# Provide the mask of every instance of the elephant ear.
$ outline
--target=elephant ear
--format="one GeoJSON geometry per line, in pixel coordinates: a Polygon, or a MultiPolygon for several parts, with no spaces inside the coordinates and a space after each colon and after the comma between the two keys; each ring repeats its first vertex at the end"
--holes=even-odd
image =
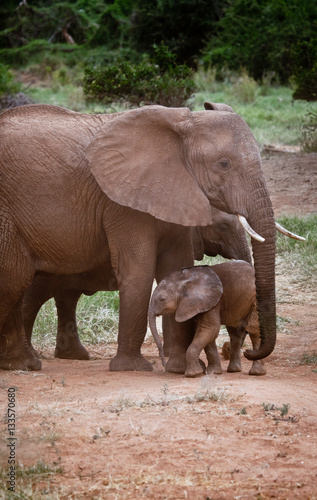
{"type": "Polygon", "coordinates": [[[208,110],[222,111],[226,111],[234,113],[234,111],[232,107],[228,105],[223,103],[219,103],[205,102],[204,105],[205,109],[208,110]]]}
{"type": "Polygon", "coordinates": [[[212,220],[210,205],[208,199],[199,187],[195,177],[187,166],[183,143],[191,126],[192,118],[190,111],[186,108],[167,108],[160,106],[147,106],[142,108],[120,113],[103,125],[85,151],[93,174],[99,185],[109,198],[121,205],[151,214],[158,219],[187,226],[208,225],[212,220]]]}
{"type": "Polygon", "coordinates": [[[185,321],[195,316],[200,313],[205,312],[215,307],[219,301],[223,293],[223,288],[222,283],[217,274],[207,266],[198,266],[183,270],[184,275],[187,279],[182,296],[179,302],[175,317],[176,321],[181,322],[185,321]]]}

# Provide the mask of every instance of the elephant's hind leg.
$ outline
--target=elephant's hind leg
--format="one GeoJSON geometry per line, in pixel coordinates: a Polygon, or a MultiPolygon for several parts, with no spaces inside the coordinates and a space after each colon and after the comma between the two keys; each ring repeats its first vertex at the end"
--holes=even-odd
{"type": "Polygon", "coordinates": [[[34,269],[32,261],[27,250],[22,244],[20,235],[16,234],[13,225],[8,223],[7,225],[0,228],[0,267],[1,271],[0,290],[0,368],[3,369],[37,370],[41,368],[41,363],[29,346],[26,337],[22,317],[22,298],[25,291],[31,283],[34,275],[34,269]]]}
{"type": "MultiPolygon", "coordinates": [[[[267,371],[264,365],[264,361],[262,360],[254,360],[252,364],[252,366],[249,371],[249,375],[260,376],[264,375],[268,372],[267,371]]],[[[252,344],[254,350],[258,349],[260,344],[260,336],[258,330],[256,333],[248,332],[251,340],[252,344]]]]}
{"type": "Polygon", "coordinates": [[[227,369],[228,372],[242,372],[241,357],[241,349],[245,336],[243,333],[238,331],[238,328],[227,326],[227,328],[230,338],[230,360],[227,369]]]}
{"type": "Polygon", "coordinates": [[[90,359],[90,354],[82,344],[80,341],[77,328],[76,315],[76,308],[81,292],[76,290],[66,290],[54,295],[57,309],[58,319],[58,327],[55,352],[54,353],[55,357],[63,359],[71,359],[86,360],[90,359]]]}
{"type": "Polygon", "coordinates": [[[0,339],[0,368],[7,370],[41,370],[41,362],[30,348],[26,338],[22,319],[21,302],[20,300],[19,302],[13,309],[4,323],[0,339]]]}

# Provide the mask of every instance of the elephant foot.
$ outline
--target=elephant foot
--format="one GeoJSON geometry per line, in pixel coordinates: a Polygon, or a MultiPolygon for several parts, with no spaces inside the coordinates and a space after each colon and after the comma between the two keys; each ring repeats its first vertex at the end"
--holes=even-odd
{"type": "Polygon", "coordinates": [[[76,348],[64,350],[60,347],[56,346],[54,353],[54,357],[61,359],[65,359],[84,360],[88,360],[90,359],[90,355],[89,353],[82,344],[80,344],[75,347],[76,348]]]}
{"type": "Polygon", "coordinates": [[[260,376],[264,375],[268,372],[267,371],[264,366],[264,364],[262,360],[255,360],[253,363],[251,368],[249,372],[249,375],[260,376]]]}
{"type": "Polygon", "coordinates": [[[230,362],[227,368],[227,372],[232,373],[237,372],[241,372],[242,370],[241,362],[240,360],[238,361],[230,361],[230,362]]]}
{"type": "Polygon", "coordinates": [[[6,370],[10,370],[35,371],[41,370],[42,364],[40,360],[31,353],[29,356],[23,356],[12,358],[7,356],[0,360],[0,369],[6,370]]]}
{"type": "Polygon", "coordinates": [[[197,362],[188,364],[185,372],[185,377],[197,377],[200,375],[204,375],[206,372],[206,366],[204,362],[199,359],[197,362]]]}
{"type": "Polygon", "coordinates": [[[167,362],[165,369],[167,372],[174,373],[184,374],[186,371],[187,366],[185,352],[184,355],[171,355],[167,362]]]}
{"type": "Polygon", "coordinates": [[[137,355],[118,354],[113,358],[111,359],[109,367],[109,371],[153,371],[153,368],[150,362],[145,359],[141,354],[137,355]]]}
{"type": "Polygon", "coordinates": [[[221,365],[210,365],[210,363],[207,367],[207,374],[210,374],[221,375],[223,372],[221,365]]]}

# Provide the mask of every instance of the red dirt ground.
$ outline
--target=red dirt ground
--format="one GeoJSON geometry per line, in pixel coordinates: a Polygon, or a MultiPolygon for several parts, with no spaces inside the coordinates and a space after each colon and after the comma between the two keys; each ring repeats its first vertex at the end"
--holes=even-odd
{"type": "MultiPolygon", "coordinates": [[[[18,461],[26,468],[41,460],[54,469],[62,467],[64,472],[47,474],[32,480],[16,478],[16,491],[23,491],[25,495],[14,498],[101,499],[191,499],[196,500],[245,499],[317,499],[317,364],[300,364],[303,354],[317,353],[317,295],[310,276],[299,276],[296,263],[286,264],[278,257],[277,262],[277,314],[285,320],[274,352],[266,361],[268,374],[263,377],[249,377],[250,363],[244,359],[242,373],[205,376],[193,379],[163,372],[154,343],[149,339],[144,346],[143,353],[153,363],[154,373],[113,373],[108,370],[109,360],[115,353],[116,345],[91,348],[91,361],[70,361],[53,359],[52,349],[46,353],[41,372],[0,372],[0,409],[7,407],[7,387],[16,386],[16,449],[18,461]]],[[[265,151],[263,155],[263,166],[276,215],[302,215],[317,213],[316,179],[317,173],[317,156],[265,151]]],[[[7,425],[2,418],[0,461],[4,468],[8,460],[7,425]]],[[[224,371],[228,362],[223,360],[224,371]]]]}

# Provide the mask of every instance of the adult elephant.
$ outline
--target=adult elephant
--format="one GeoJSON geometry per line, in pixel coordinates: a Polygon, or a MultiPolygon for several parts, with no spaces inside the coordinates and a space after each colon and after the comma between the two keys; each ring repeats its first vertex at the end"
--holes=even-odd
{"type": "MultiPolygon", "coordinates": [[[[23,318],[26,335],[29,344],[32,350],[31,338],[34,322],[41,307],[46,301],[54,297],[57,310],[58,322],[56,344],[54,355],[59,358],[66,359],[89,359],[89,354],[85,347],[81,344],[78,333],[76,317],[76,307],[81,294],[91,295],[98,291],[109,291],[118,289],[118,285],[109,259],[99,267],[84,273],[68,275],[58,275],[38,274],[34,279],[31,285],[24,295],[23,304],[23,318]]],[[[174,257],[181,261],[183,252],[192,253],[194,260],[202,260],[205,254],[211,257],[220,255],[228,259],[240,259],[251,263],[251,255],[246,234],[237,217],[210,207],[212,214],[212,224],[204,227],[190,227],[171,225],[170,240],[166,239],[164,243],[164,252],[168,256],[168,248],[175,235],[172,231],[173,227],[182,233],[191,235],[186,239],[191,248],[186,249],[179,247],[175,251],[174,257]]],[[[166,324],[164,330],[164,344],[165,352],[169,354],[172,343],[172,333],[167,319],[163,318],[166,324]]]]}
{"type": "MultiPolygon", "coordinates": [[[[170,240],[170,226],[204,226],[212,223],[210,205],[247,221],[266,241],[252,241],[261,339],[260,349],[244,353],[250,359],[260,359],[269,355],[274,348],[276,337],[275,288],[275,224],[272,206],[262,173],[259,148],[248,126],[241,117],[225,107],[218,111],[215,105],[205,104],[206,111],[191,112],[186,108],[170,108],[151,106],[112,115],[86,115],[47,105],[33,105],[9,110],[0,115],[0,265],[1,273],[0,294],[1,368],[39,368],[39,362],[30,351],[26,356],[27,343],[22,322],[21,305],[23,294],[30,285],[36,273],[70,274],[83,272],[96,268],[109,257],[117,280],[120,296],[118,350],[110,365],[110,370],[151,370],[151,365],[142,356],[140,350],[146,330],[148,305],[154,276],[159,281],[172,271],[191,265],[193,256],[185,251],[180,262],[174,258],[176,248],[188,246],[181,232],[170,240]],[[168,259],[162,242],[169,238],[168,259]]],[[[175,343],[166,369],[184,373],[186,364],[182,329],[175,321],[175,343]]]]}

